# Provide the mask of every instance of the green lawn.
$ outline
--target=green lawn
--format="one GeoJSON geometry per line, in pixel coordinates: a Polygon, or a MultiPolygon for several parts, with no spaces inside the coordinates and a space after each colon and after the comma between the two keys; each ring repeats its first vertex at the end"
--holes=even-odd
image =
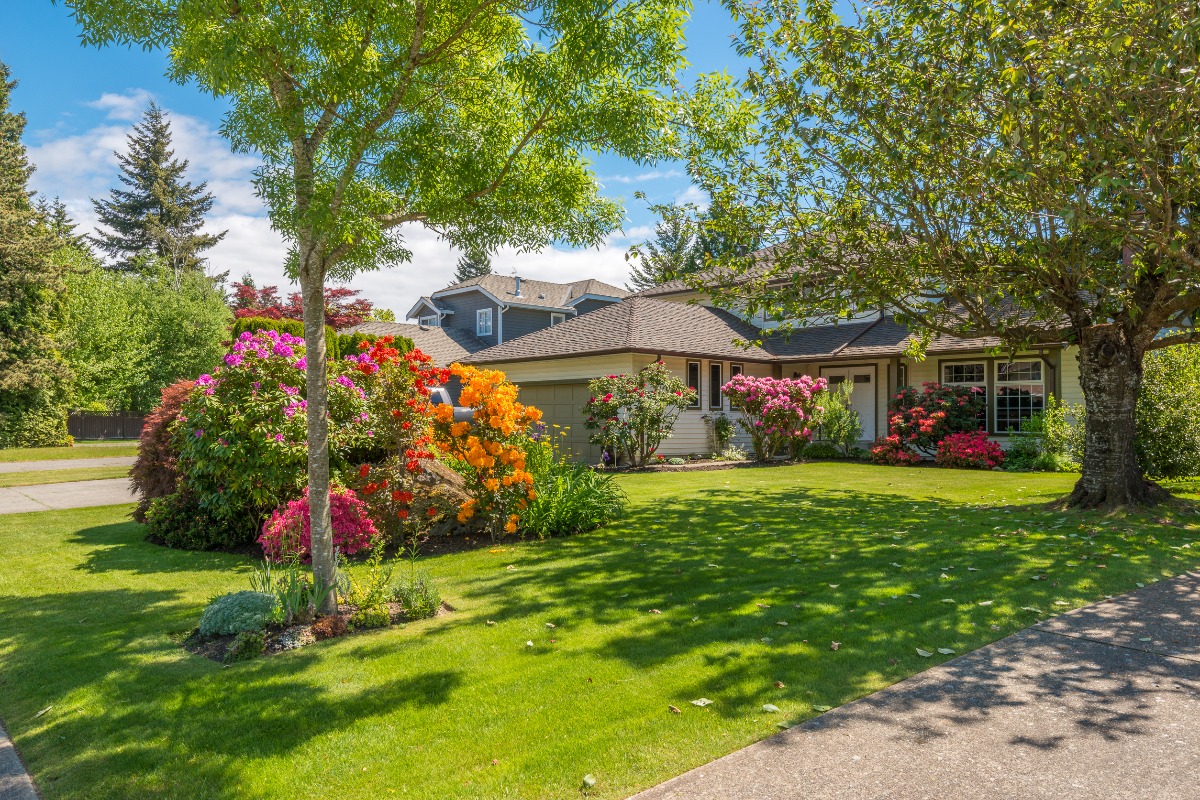
{"type": "Polygon", "coordinates": [[[778,723],[800,721],[945,660],[938,647],[963,653],[1051,615],[1200,565],[1200,517],[1178,510],[1137,518],[1055,513],[1044,504],[1070,487],[1073,477],[823,464],[798,467],[628,476],[622,480],[633,501],[626,519],[605,530],[564,540],[498,547],[426,560],[456,613],[383,632],[327,642],[284,655],[227,667],[188,654],[176,644],[213,593],[245,588],[250,560],[230,555],[167,551],[142,542],[140,527],[124,520],[129,506],[0,517],[0,712],[47,798],[137,797],[554,798],[576,797],[584,774],[596,776],[595,797],[620,798],[776,732],[778,723]],[[765,715],[762,704],[773,703],[783,712],[765,715]]]}
{"type": "Polygon", "coordinates": [[[71,468],[18,472],[0,472],[0,488],[39,485],[43,484],[116,478],[128,476],[130,470],[129,466],[115,466],[113,467],[71,468]]]}
{"type": "Polygon", "coordinates": [[[64,460],[121,456],[135,456],[137,452],[137,440],[96,443],[81,443],[71,447],[21,448],[0,449],[0,462],[38,461],[51,460],[64,460]]]}

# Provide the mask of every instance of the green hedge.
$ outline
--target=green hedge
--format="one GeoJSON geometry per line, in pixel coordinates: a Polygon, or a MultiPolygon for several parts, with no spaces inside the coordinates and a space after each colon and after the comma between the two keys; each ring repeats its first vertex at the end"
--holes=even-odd
{"type": "MultiPolygon", "coordinates": [[[[265,317],[248,317],[235,320],[231,330],[231,337],[234,341],[244,332],[252,332],[260,330],[276,331],[300,337],[304,337],[303,322],[291,319],[276,319],[265,317]]],[[[374,342],[378,336],[363,333],[339,334],[332,327],[326,325],[326,336],[327,358],[336,360],[353,353],[358,353],[362,342],[374,342]]],[[[414,347],[413,341],[405,337],[396,337],[392,346],[402,353],[410,352],[414,347]]]]}

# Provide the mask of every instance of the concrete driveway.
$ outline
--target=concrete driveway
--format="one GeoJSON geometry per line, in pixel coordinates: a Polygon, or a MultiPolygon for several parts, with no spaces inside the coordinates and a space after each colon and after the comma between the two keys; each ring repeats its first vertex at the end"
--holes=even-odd
{"type": "Polygon", "coordinates": [[[0,473],[14,473],[73,469],[99,467],[132,466],[135,460],[133,456],[118,456],[77,459],[69,459],[11,462],[0,462],[0,473]]]}
{"type": "Polygon", "coordinates": [[[1189,574],[1062,615],[939,666],[636,795],[636,800],[884,800],[1050,798],[1057,800],[1196,800],[1200,793],[1200,575],[1189,574]]]}
{"type": "Polygon", "coordinates": [[[0,515],[8,514],[123,504],[134,501],[129,477],[17,487],[0,488],[0,515]]]}

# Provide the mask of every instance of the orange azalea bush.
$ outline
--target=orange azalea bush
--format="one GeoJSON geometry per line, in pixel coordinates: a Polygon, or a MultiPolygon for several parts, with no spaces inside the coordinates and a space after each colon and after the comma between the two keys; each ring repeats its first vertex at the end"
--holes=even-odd
{"type": "Polygon", "coordinates": [[[531,426],[541,420],[541,411],[517,402],[517,387],[506,380],[503,372],[453,364],[449,372],[463,384],[458,404],[473,409],[473,420],[454,421],[454,407],[443,405],[434,406],[428,409],[433,443],[446,456],[458,462],[471,497],[458,508],[458,521],[464,524],[479,514],[495,539],[503,532],[516,533],[520,513],[536,495],[533,489],[534,478],[526,469],[524,443],[531,426]]]}

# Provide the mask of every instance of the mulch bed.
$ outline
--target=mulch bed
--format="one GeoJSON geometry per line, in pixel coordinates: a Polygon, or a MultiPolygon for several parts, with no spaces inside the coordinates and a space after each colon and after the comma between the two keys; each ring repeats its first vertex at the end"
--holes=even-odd
{"type": "MultiPolygon", "coordinates": [[[[264,632],[266,640],[263,656],[268,656],[296,649],[329,638],[367,633],[385,628],[372,628],[355,630],[348,624],[357,607],[340,603],[336,618],[329,616],[319,617],[314,621],[286,626],[280,625],[270,626],[264,632]]],[[[232,635],[211,637],[202,637],[194,630],[181,644],[190,653],[221,663],[227,663],[228,652],[236,636],[232,635]]],[[[411,621],[401,604],[392,602],[387,604],[391,625],[411,621]]],[[[435,616],[442,616],[453,611],[452,607],[443,602],[435,616]]]]}

